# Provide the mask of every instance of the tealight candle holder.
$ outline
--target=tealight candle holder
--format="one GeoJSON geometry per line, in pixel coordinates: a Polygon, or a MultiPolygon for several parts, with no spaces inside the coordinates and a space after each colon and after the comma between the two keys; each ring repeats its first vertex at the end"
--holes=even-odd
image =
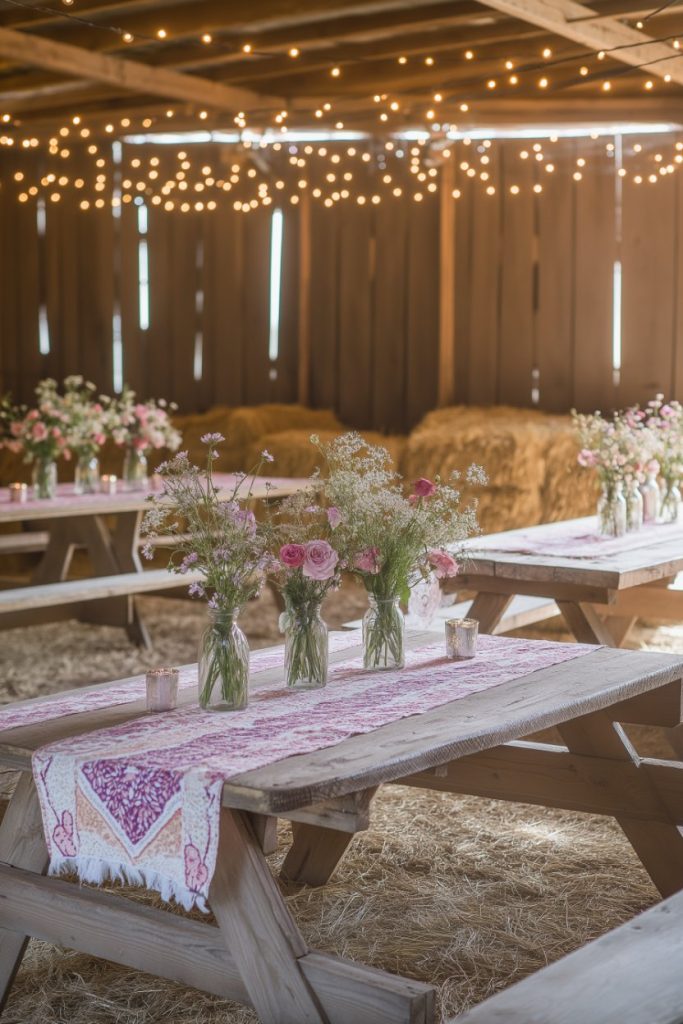
{"type": "Polygon", "coordinates": [[[15,482],[9,484],[9,501],[15,503],[25,503],[28,499],[28,487],[27,483],[15,482]]]}
{"type": "Polygon", "coordinates": [[[113,474],[103,474],[100,479],[100,489],[101,493],[110,494],[115,494],[117,491],[117,476],[113,474]]]}
{"type": "Polygon", "coordinates": [[[170,711],[176,709],[179,677],[179,669],[171,668],[157,668],[146,672],[146,706],[148,711],[156,713],[170,711]]]}
{"type": "Polygon", "coordinates": [[[476,653],[479,621],[471,618],[449,619],[445,624],[447,657],[454,660],[464,660],[474,658],[476,653]]]}

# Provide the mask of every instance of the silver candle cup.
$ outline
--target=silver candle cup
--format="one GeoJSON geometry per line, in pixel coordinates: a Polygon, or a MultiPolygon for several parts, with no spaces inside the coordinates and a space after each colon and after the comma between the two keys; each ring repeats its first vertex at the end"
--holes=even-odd
{"type": "Polygon", "coordinates": [[[28,499],[28,487],[27,483],[15,482],[9,484],[9,501],[15,503],[25,503],[28,499]]]}
{"type": "Polygon", "coordinates": [[[454,660],[465,660],[474,658],[476,654],[479,621],[471,618],[449,619],[445,623],[447,657],[454,660]]]}
{"type": "Polygon", "coordinates": [[[117,485],[118,483],[117,476],[113,474],[103,474],[100,479],[100,492],[106,494],[115,494],[117,491],[117,485]]]}
{"type": "Polygon", "coordinates": [[[148,711],[156,713],[170,711],[176,708],[177,702],[179,675],[178,669],[162,667],[148,671],[146,675],[146,706],[148,711]]]}

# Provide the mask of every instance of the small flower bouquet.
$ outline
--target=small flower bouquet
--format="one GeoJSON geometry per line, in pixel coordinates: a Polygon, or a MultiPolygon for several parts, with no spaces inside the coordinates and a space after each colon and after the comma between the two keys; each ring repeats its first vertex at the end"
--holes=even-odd
{"type": "Polygon", "coordinates": [[[119,399],[111,404],[109,412],[111,436],[117,445],[125,446],[126,452],[124,460],[123,479],[133,490],[145,489],[147,478],[147,454],[152,450],[167,449],[175,452],[181,444],[181,435],[173,426],[168,413],[178,407],[162,399],[158,400],[151,399],[143,403],[137,400],[135,392],[126,388],[119,399]]]}
{"type": "Polygon", "coordinates": [[[61,457],[69,459],[71,455],[68,440],[68,415],[65,411],[62,398],[58,393],[56,382],[50,378],[40,382],[36,388],[37,404],[11,423],[10,430],[12,440],[7,444],[13,451],[23,453],[25,462],[33,463],[33,484],[36,498],[47,499],[54,497],[57,481],[56,460],[61,457]]]}
{"type": "Polygon", "coordinates": [[[680,482],[683,476],[683,407],[680,402],[673,400],[665,403],[663,395],[659,394],[648,403],[643,413],[644,421],[654,437],[653,458],[658,465],[663,482],[663,491],[660,504],[660,516],[663,521],[672,522],[677,520],[681,501],[680,482]]]}
{"type": "Polygon", "coordinates": [[[64,379],[64,394],[62,400],[62,406],[67,418],[67,443],[76,458],[75,477],[75,493],[96,493],[99,488],[99,453],[106,440],[108,431],[107,414],[103,401],[95,399],[96,386],[79,375],[72,375],[64,379]]]}
{"type": "Polygon", "coordinates": [[[285,668],[287,686],[295,688],[310,689],[324,686],[327,680],[328,660],[328,630],[321,616],[321,604],[329,589],[340,586],[342,561],[334,545],[334,531],[341,519],[337,510],[320,508],[315,490],[305,490],[292,495],[284,501],[270,521],[272,555],[269,572],[270,579],[284,597],[285,609],[279,622],[285,637],[285,668]]]}
{"type": "MultiPolygon", "coordinates": [[[[367,670],[402,667],[404,663],[404,621],[398,602],[408,600],[410,587],[431,573],[442,579],[456,575],[459,567],[452,548],[477,530],[476,507],[461,508],[459,491],[451,484],[424,478],[416,481],[409,497],[405,494],[402,480],[394,469],[386,449],[366,443],[357,433],[348,433],[323,446],[315,436],[311,440],[320,448],[327,465],[327,475],[320,485],[328,509],[337,521],[334,540],[346,554],[347,568],[363,581],[369,596],[370,608],[364,619],[364,663],[367,670]]],[[[471,467],[467,480],[483,483],[484,473],[477,467],[471,467]]]]}
{"type": "MultiPolygon", "coordinates": [[[[201,573],[201,580],[193,580],[189,587],[191,596],[207,598],[211,621],[201,640],[199,656],[199,702],[202,707],[215,710],[237,710],[246,706],[248,698],[249,650],[246,638],[237,624],[238,615],[243,605],[257,594],[262,584],[267,560],[267,539],[257,525],[254,514],[242,505],[251,497],[254,479],[260,470],[262,461],[250,476],[240,475],[230,494],[221,495],[214,484],[212,466],[223,438],[221,434],[207,434],[201,439],[207,446],[207,462],[204,471],[191,464],[185,451],[158,467],[165,484],[163,492],[150,498],[151,505],[143,522],[143,534],[152,537],[160,533],[177,537],[177,545],[171,556],[169,569],[180,574],[201,573]]],[[[149,543],[142,549],[145,557],[151,557],[152,550],[149,543]]]]}

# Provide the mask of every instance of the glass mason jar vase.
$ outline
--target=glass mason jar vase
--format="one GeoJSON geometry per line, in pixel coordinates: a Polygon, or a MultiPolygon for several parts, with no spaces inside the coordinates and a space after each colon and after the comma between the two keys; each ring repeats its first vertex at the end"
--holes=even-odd
{"type": "Polygon", "coordinates": [[[326,686],[328,671],[328,628],[321,616],[321,602],[313,601],[294,606],[288,601],[282,619],[283,631],[285,635],[285,670],[287,687],[295,689],[314,689],[326,686]]]}
{"type": "Polygon", "coordinates": [[[637,481],[635,479],[627,483],[625,489],[624,496],[626,504],[626,528],[627,532],[637,532],[642,528],[644,511],[643,502],[643,498],[637,481]]]}
{"type": "Polygon", "coordinates": [[[653,473],[649,473],[645,482],[640,486],[640,490],[643,501],[643,523],[650,523],[655,522],[658,514],[661,497],[659,485],[657,479],[657,475],[653,473]]]}
{"type": "Polygon", "coordinates": [[[399,596],[386,599],[378,599],[369,594],[369,607],[362,620],[363,661],[365,670],[374,671],[389,669],[403,668],[405,664],[405,620],[399,604],[399,596]]]}
{"type": "Polygon", "coordinates": [[[621,483],[617,483],[611,486],[603,485],[602,493],[598,502],[597,511],[599,533],[605,536],[620,537],[626,533],[626,506],[621,483]]]}
{"type": "Polygon", "coordinates": [[[80,455],[75,466],[74,491],[75,494],[93,494],[99,492],[100,474],[100,468],[99,459],[94,455],[80,455]]]}
{"type": "Polygon", "coordinates": [[[203,709],[215,711],[235,711],[244,709],[248,703],[249,663],[249,647],[247,639],[236,622],[240,609],[210,609],[210,622],[200,639],[198,672],[199,682],[199,704],[203,709]]]}
{"type": "Polygon", "coordinates": [[[129,490],[138,491],[143,491],[147,489],[148,477],[148,469],[147,458],[143,452],[131,445],[126,448],[123,466],[123,480],[129,490]]]}
{"type": "Polygon", "coordinates": [[[51,499],[55,497],[57,485],[57,468],[55,460],[49,457],[39,458],[34,459],[32,471],[32,479],[34,495],[35,499],[51,499]]]}
{"type": "Polygon", "coordinates": [[[676,481],[672,479],[665,480],[662,490],[659,512],[659,520],[663,523],[673,523],[678,521],[681,501],[681,492],[676,481]]]}

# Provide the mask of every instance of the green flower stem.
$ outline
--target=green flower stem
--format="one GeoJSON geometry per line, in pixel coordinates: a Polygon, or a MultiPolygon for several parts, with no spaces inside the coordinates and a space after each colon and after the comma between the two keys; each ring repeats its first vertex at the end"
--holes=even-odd
{"type": "Polygon", "coordinates": [[[368,670],[374,670],[398,667],[404,667],[404,624],[402,615],[397,599],[378,600],[365,616],[363,626],[364,668],[368,670]]]}
{"type": "Polygon", "coordinates": [[[249,665],[249,653],[246,639],[234,622],[230,615],[227,619],[214,620],[204,634],[200,656],[200,686],[199,703],[202,708],[221,707],[225,709],[240,709],[246,706],[248,699],[249,665]]]}
{"type": "Polygon", "coordinates": [[[286,686],[293,687],[299,685],[312,688],[324,686],[327,682],[328,664],[328,646],[327,629],[320,616],[320,605],[316,603],[298,608],[289,607],[285,615],[286,651],[286,686]]]}

